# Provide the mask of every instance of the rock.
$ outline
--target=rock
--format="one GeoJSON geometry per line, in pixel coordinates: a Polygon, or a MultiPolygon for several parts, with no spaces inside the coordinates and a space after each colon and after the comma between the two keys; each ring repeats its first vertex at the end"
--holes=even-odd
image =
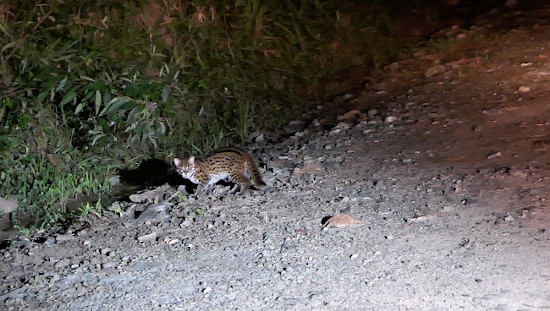
{"type": "Polygon", "coordinates": [[[141,242],[154,241],[157,237],[157,232],[152,232],[152,233],[145,235],[141,236],[137,238],[139,242],[141,242]]]}
{"type": "Polygon", "coordinates": [[[133,194],[129,196],[130,201],[136,203],[141,203],[145,202],[148,198],[148,195],[141,193],[136,193],[138,194],[133,194]]]}
{"type": "Polygon", "coordinates": [[[390,71],[390,72],[395,73],[399,72],[401,69],[401,67],[399,63],[398,62],[394,62],[392,63],[388,66],[390,71]]]}
{"type": "Polygon", "coordinates": [[[502,156],[502,154],[499,150],[499,152],[495,152],[488,155],[487,158],[488,159],[490,160],[493,159],[497,158],[502,156]]]}
{"type": "Polygon", "coordinates": [[[135,221],[137,223],[144,223],[153,221],[164,222],[169,222],[171,217],[167,213],[171,208],[171,204],[167,202],[162,202],[160,203],[151,205],[146,208],[139,216],[135,221]]]}
{"type": "Polygon", "coordinates": [[[398,118],[394,116],[390,116],[392,115],[388,116],[384,119],[385,124],[386,123],[392,123],[398,120],[398,118]]]}
{"type": "Polygon", "coordinates": [[[56,243],[62,243],[70,240],[74,240],[75,238],[75,237],[71,235],[67,235],[59,234],[61,235],[57,235],[55,238],[56,243]]]}
{"type": "Polygon", "coordinates": [[[10,213],[16,210],[18,206],[18,203],[16,198],[6,198],[0,197],[0,214],[9,213],[10,213]]]}
{"type": "Polygon", "coordinates": [[[446,205],[442,207],[442,210],[447,212],[452,211],[454,211],[454,207],[450,205],[446,205]]]}
{"type": "Polygon", "coordinates": [[[425,76],[429,78],[443,73],[447,71],[446,67],[443,65],[439,64],[431,67],[426,70],[425,75],[425,76]]]}
{"type": "Polygon", "coordinates": [[[111,268],[115,268],[119,263],[115,261],[108,261],[110,262],[103,263],[102,266],[103,268],[107,269],[111,268]]]}
{"type": "Polygon", "coordinates": [[[57,270],[58,269],[64,268],[70,265],[70,259],[66,258],[64,258],[54,264],[54,266],[57,270]]]}
{"type": "Polygon", "coordinates": [[[527,86],[523,86],[523,85],[519,87],[518,90],[521,93],[527,93],[531,91],[531,88],[527,86]]]}
{"type": "Polygon", "coordinates": [[[11,218],[11,213],[5,213],[0,215],[0,231],[8,231],[13,229],[13,224],[11,218]]]}
{"type": "Polygon", "coordinates": [[[338,121],[343,121],[355,119],[356,117],[360,115],[361,112],[359,110],[355,109],[351,110],[342,115],[336,117],[338,121]]]}

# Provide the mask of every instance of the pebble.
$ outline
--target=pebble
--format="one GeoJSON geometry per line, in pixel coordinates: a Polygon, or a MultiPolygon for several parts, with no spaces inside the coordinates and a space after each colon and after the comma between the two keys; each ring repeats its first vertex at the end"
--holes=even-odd
{"type": "Polygon", "coordinates": [[[488,155],[487,158],[488,159],[490,160],[493,159],[497,158],[502,156],[502,154],[499,150],[499,152],[495,152],[488,155]]]}
{"type": "Polygon", "coordinates": [[[447,71],[446,67],[443,65],[439,64],[431,67],[426,70],[425,75],[427,78],[432,77],[438,75],[447,71]]]}
{"type": "Polygon", "coordinates": [[[62,259],[54,264],[54,267],[58,269],[60,269],[69,266],[71,262],[70,259],[66,258],[64,259],[62,259]]]}
{"type": "Polygon", "coordinates": [[[110,262],[106,262],[102,264],[102,267],[106,269],[115,268],[119,263],[120,262],[112,261],[108,261],[110,262]]]}
{"type": "Polygon", "coordinates": [[[157,232],[152,232],[152,233],[145,235],[141,236],[137,238],[139,242],[144,242],[151,241],[155,240],[157,236],[157,232]]]}
{"type": "Polygon", "coordinates": [[[146,208],[139,216],[136,220],[137,223],[144,223],[153,221],[166,222],[170,222],[171,217],[168,213],[171,208],[171,204],[167,202],[162,202],[160,203],[151,205],[146,208]]]}
{"type": "Polygon", "coordinates": [[[344,120],[348,120],[355,119],[361,113],[359,110],[355,109],[347,112],[343,115],[337,116],[337,120],[341,121],[344,120]]]}
{"type": "Polygon", "coordinates": [[[372,109],[368,110],[367,114],[369,117],[373,117],[377,115],[379,114],[377,113],[379,113],[377,109],[372,109]]]}

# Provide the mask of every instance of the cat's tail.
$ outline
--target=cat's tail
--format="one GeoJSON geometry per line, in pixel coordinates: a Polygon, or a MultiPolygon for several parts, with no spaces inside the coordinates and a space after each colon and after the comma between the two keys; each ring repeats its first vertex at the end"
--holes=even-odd
{"type": "Polygon", "coordinates": [[[255,162],[251,161],[249,161],[249,167],[251,178],[256,188],[262,190],[266,188],[267,188],[267,184],[263,181],[261,174],[258,167],[255,162]]]}

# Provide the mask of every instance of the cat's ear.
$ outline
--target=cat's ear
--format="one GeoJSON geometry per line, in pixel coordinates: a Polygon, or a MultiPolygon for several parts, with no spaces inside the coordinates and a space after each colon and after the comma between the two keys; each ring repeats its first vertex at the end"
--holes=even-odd
{"type": "Polygon", "coordinates": [[[190,164],[194,164],[195,158],[196,157],[192,156],[188,158],[189,165],[190,164]]]}
{"type": "Polygon", "coordinates": [[[177,167],[181,164],[181,160],[178,158],[174,158],[173,161],[174,165],[177,167]]]}

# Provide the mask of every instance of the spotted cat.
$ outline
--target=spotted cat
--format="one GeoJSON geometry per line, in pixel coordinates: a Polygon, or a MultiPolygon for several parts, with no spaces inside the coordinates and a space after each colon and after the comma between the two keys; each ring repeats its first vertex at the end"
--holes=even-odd
{"type": "Polygon", "coordinates": [[[230,192],[235,192],[240,189],[240,194],[249,189],[252,181],[257,189],[264,189],[266,185],[256,164],[248,152],[242,148],[236,147],[227,147],[215,150],[206,157],[202,159],[197,159],[193,156],[184,159],[174,158],[173,161],[177,171],[182,177],[198,185],[195,193],[203,194],[210,192],[215,184],[221,180],[228,180],[235,183],[235,187],[230,192]]]}

